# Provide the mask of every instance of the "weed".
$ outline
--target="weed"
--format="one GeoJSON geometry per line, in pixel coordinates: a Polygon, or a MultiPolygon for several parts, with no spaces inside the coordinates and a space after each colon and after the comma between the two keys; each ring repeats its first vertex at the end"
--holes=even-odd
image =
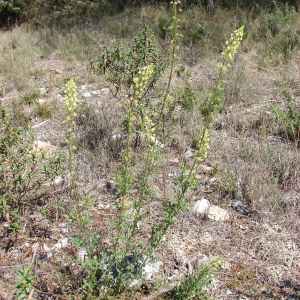
{"type": "MultiPolygon", "coordinates": [[[[185,196],[190,187],[194,186],[196,173],[200,163],[206,158],[209,146],[209,132],[214,112],[221,103],[222,77],[225,70],[236,53],[243,36],[243,27],[234,32],[227,43],[222,55],[222,61],[215,88],[209,97],[206,113],[203,117],[204,123],[199,136],[195,158],[191,165],[182,164],[178,178],[178,183],[173,198],[164,197],[162,205],[162,214],[158,219],[153,221],[148,238],[139,237],[138,223],[144,218],[144,208],[149,200],[149,192],[148,181],[154,175],[164,153],[163,151],[173,125],[167,123],[168,110],[174,100],[171,94],[171,84],[175,69],[175,62],[178,33],[178,23],[177,10],[178,2],[173,2],[172,43],[169,75],[164,93],[159,101],[151,105],[145,95],[151,85],[157,82],[163,69],[160,63],[158,52],[154,47],[152,41],[152,34],[146,24],[141,33],[135,36],[134,45],[128,52],[119,44],[115,44],[112,49],[105,49],[104,54],[97,60],[92,62],[91,66],[101,73],[107,73],[109,79],[116,89],[116,95],[122,90],[125,95],[120,104],[125,114],[123,121],[125,136],[125,145],[121,152],[121,164],[116,175],[117,197],[115,204],[117,211],[116,217],[110,222],[111,230],[114,234],[109,236],[112,246],[101,251],[101,261],[98,256],[93,254],[99,242],[99,237],[87,229],[91,222],[89,218],[89,198],[81,199],[77,191],[77,186],[73,164],[73,138],[72,131],[77,113],[77,96],[76,86],[72,78],[66,85],[65,107],[67,111],[67,119],[68,168],[71,178],[71,191],[70,195],[75,201],[75,208],[70,214],[70,218],[79,226],[80,234],[73,239],[75,245],[86,250],[87,256],[83,263],[86,273],[83,288],[87,298],[101,294],[102,298],[113,296],[119,296],[131,290],[138,288],[139,284],[135,284],[137,278],[141,276],[143,269],[152,257],[154,252],[160,245],[165,234],[171,225],[175,224],[175,217],[185,205],[185,196]],[[144,152],[138,155],[134,152],[137,136],[144,152]],[[139,163],[139,171],[134,167],[139,163]]],[[[190,85],[186,85],[181,91],[180,102],[186,109],[192,109],[196,102],[196,96],[190,85]]],[[[199,269],[196,277],[184,281],[183,285],[191,287],[190,293],[196,293],[196,286],[213,267],[213,263],[199,269]]]]}
{"type": "Polygon", "coordinates": [[[19,219],[19,215],[23,212],[26,205],[43,191],[42,183],[48,180],[53,180],[54,176],[59,175],[59,170],[60,158],[55,158],[44,161],[45,158],[43,153],[36,153],[33,149],[33,138],[32,133],[29,127],[20,128],[14,127],[8,117],[4,117],[0,119],[0,130],[1,134],[0,141],[0,196],[0,215],[1,219],[5,219],[11,224],[11,228],[15,231],[18,227],[19,219]]]}
{"type": "Polygon", "coordinates": [[[22,266],[22,269],[18,271],[19,278],[17,280],[15,286],[17,290],[16,295],[16,299],[21,300],[27,299],[31,299],[31,295],[30,298],[28,297],[31,293],[33,289],[31,282],[35,277],[34,275],[30,274],[32,266],[32,263],[30,263],[30,264],[26,266],[22,266]]]}
{"type": "Polygon", "coordinates": [[[282,8],[276,7],[275,11],[267,13],[262,12],[260,17],[262,21],[259,26],[257,30],[253,30],[253,35],[254,39],[261,41],[265,50],[264,54],[259,59],[266,62],[269,59],[273,63],[280,63],[285,62],[291,59],[296,51],[299,47],[299,33],[297,28],[294,28],[294,24],[298,17],[297,13],[294,8],[290,6],[286,3],[286,5],[282,8]]]}
{"type": "Polygon", "coordinates": [[[283,90],[282,93],[285,98],[287,105],[287,109],[285,110],[281,109],[278,104],[272,105],[272,109],[276,119],[277,125],[278,123],[280,127],[286,138],[291,140],[294,141],[296,146],[299,144],[300,138],[300,112],[298,107],[297,106],[296,102],[291,95],[287,90],[283,90]]]}
{"type": "MultiPolygon", "coordinates": [[[[172,199],[163,198],[162,215],[154,221],[148,239],[139,239],[138,224],[144,217],[144,208],[149,200],[149,190],[148,181],[155,173],[160,164],[164,146],[168,138],[168,131],[172,126],[166,118],[170,104],[174,101],[171,95],[171,83],[175,71],[176,39],[178,35],[178,24],[175,16],[172,26],[173,41],[170,62],[170,72],[165,92],[158,101],[153,103],[145,96],[145,92],[160,78],[162,70],[161,61],[155,53],[150,52],[152,45],[147,36],[148,29],[144,26],[144,33],[136,36],[135,45],[130,49],[136,54],[126,51],[121,55],[110,56],[113,50],[101,58],[110,57],[110,64],[101,61],[100,65],[108,70],[107,72],[118,93],[121,88],[128,92],[120,104],[125,113],[124,122],[126,141],[120,155],[122,165],[117,173],[118,202],[116,201],[117,214],[111,225],[115,235],[110,237],[113,246],[102,251],[100,255],[94,254],[99,244],[99,237],[88,229],[91,223],[89,213],[90,199],[79,197],[73,164],[74,141],[73,128],[77,119],[77,108],[76,85],[72,79],[67,83],[65,99],[68,153],[68,167],[71,179],[71,188],[70,197],[75,200],[75,208],[69,212],[69,217],[79,228],[79,234],[73,237],[73,243],[79,248],[86,249],[87,257],[82,263],[86,274],[82,289],[88,298],[98,294],[102,297],[119,295],[132,289],[132,284],[142,273],[143,268],[151,258],[155,249],[160,246],[162,240],[169,227],[175,223],[175,217],[185,205],[185,194],[194,183],[198,165],[207,155],[209,143],[209,131],[212,118],[216,108],[220,104],[221,76],[236,50],[236,45],[231,40],[228,46],[229,52],[223,51],[223,63],[221,67],[216,89],[209,96],[207,110],[204,116],[204,125],[198,137],[196,157],[191,166],[182,165],[175,194],[172,199]],[[137,159],[134,146],[137,134],[140,138],[141,148],[145,150],[137,159]],[[132,209],[130,214],[125,210],[128,200],[132,209]],[[141,167],[138,172],[135,167],[138,161],[141,167]],[[122,65],[124,56],[129,65],[122,65]]],[[[1,157],[3,165],[20,160],[16,167],[3,169],[2,179],[5,183],[0,190],[6,193],[1,204],[1,217],[10,221],[12,227],[17,228],[18,217],[26,205],[42,188],[42,180],[32,181],[39,172],[40,167],[36,153],[32,152],[32,137],[28,130],[14,129],[15,134],[7,133],[8,136],[15,136],[14,140],[3,141],[1,157]],[[24,185],[33,189],[22,189],[24,185]],[[15,199],[18,193],[22,195],[15,199]]],[[[178,101],[186,110],[192,110],[197,103],[197,97],[190,84],[186,84],[178,93],[178,101]]],[[[189,286],[192,291],[204,273],[199,271],[198,276],[185,281],[184,285],[189,286]]],[[[238,32],[234,41],[240,43],[240,33],[238,32]]],[[[4,128],[10,131],[11,125],[5,122],[4,128]]],[[[46,116],[39,103],[42,112],[40,116],[46,116]]],[[[175,14],[177,2],[174,6],[175,14]]],[[[57,215],[60,209],[58,204],[57,215]]],[[[41,213],[46,213],[42,208],[41,213]]]]}
{"type": "Polygon", "coordinates": [[[46,102],[42,102],[44,103],[36,103],[34,110],[37,117],[44,118],[48,119],[51,118],[52,113],[52,109],[50,104],[46,102]]]}
{"type": "Polygon", "coordinates": [[[13,100],[11,104],[11,106],[13,118],[11,118],[14,126],[28,126],[30,119],[29,113],[27,112],[23,104],[16,100],[13,100]]]}
{"type": "Polygon", "coordinates": [[[133,80],[137,75],[140,69],[148,65],[153,64],[154,68],[151,78],[147,84],[146,91],[156,83],[165,67],[161,53],[155,45],[153,38],[153,33],[146,23],[141,31],[141,32],[135,35],[133,39],[133,44],[131,48],[127,49],[120,43],[115,43],[112,48],[105,47],[104,53],[97,59],[90,62],[89,67],[93,69],[100,74],[108,74],[107,78],[113,85],[117,95],[122,87],[123,88],[129,89],[133,83],[133,80]]]}
{"type": "Polygon", "coordinates": [[[21,100],[21,103],[30,105],[34,103],[35,103],[38,98],[40,93],[39,92],[38,90],[34,89],[30,91],[29,91],[21,97],[20,102],[21,100]]]}
{"type": "Polygon", "coordinates": [[[196,94],[190,83],[187,82],[184,86],[180,88],[176,91],[175,98],[177,101],[179,105],[188,110],[193,110],[196,105],[198,102],[198,98],[196,94]]]}
{"type": "Polygon", "coordinates": [[[183,300],[190,299],[194,299],[194,298],[202,300],[207,299],[202,289],[203,287],[207,286],[210,282],[212,275],[213,271],[221,264],[221,258],[214,258],[210,262],[203,264],[197,269],[196,274],[188,277],[185,277],[178,286],[177,286],[170,292],[166,295],[166,299],[178,299],[183,300]]]}

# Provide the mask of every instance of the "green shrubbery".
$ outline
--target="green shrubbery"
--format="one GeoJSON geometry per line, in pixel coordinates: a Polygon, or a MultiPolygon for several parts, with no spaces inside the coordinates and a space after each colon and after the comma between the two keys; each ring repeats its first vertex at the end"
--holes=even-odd
{"type": "Polygon", "coordinates": [[[158,81],[165,67],[165,63],[162,56],[161,52],[154,43],[154,36],[148,25],[144,25],[142,31],[133,37],[132,47],[126,49],[120,42],[116,42],[111,48],[105,47],[104,53],[98,58],[90,63],[90,67],[98,73],[107,75],[107,80],[112,83],[117,95],[121,88],[129,90],[133,83],[133,80],[137,75],[141,68],[152,64],[154,67],[151,77],[147,85],[146,91],[158,81]]]}
{"type": "Polygon", "coordinates": [[[7,1],[1,0],[0,3],[0,26],[14,24],[24,9],[24,4],[23,0],[19,0],[7,1]]]}
{"type": "Polygon", "coordinates": [[[262,54],[259,59],[259,63],[262,65],[267,65],[270,61],[274,64],[279,64],[292,58],[294,54],[299,48],[299,38],[300,30],[294,25],[299,18],[299,14],[296,12],[294,7],[287,4],[284,7],[276,6],[275,9],[269,12],[261,11],[259,18],[259,24],[258,28],[252,27],[252,36],[255,42],[260,42],[263,48],[262,54]]]}
{"type": "MultiPolygon", "coordinates": [[[[130,9],[137,9],[144,5],[162,5],[170,7],[168,0],[154,0],[150,1],[142,0],[87,0],[79,1],[73,0],[69,1],[63,0],[48,0],[44,1],[36,0],[31,0],[27,1],[23,0],[0,0],[0,26],[10,26],[23,21],[31,21],[39,25],[46,18],[51,24],[59,24],[62,17],[73,18],[71,17],[80,18],[84,16],[92,16],[96,18],[100,15],[113,14],[130,9]]],[[[293,7],[297,7],[297,1],[291,1],[291,3],[281,2],[276,3],[271,1],[263,0],[254,2],[250,1],[229,0],[215,1],[186,0],[182,2],[184,10],[192,8],[198,9],[199,6],[207,7],[214,2],[214,7],[219,7],[227,9],[254,10],[259,11],[267,9],[271,12],[276,11],[285,4],[293,7]]],[[[203,30],[207,33],[207,29],[204,23],[197,28],[191,31],[192,43],[200,41],[203,37],[203,30]]],[[[160,37],[165,39],[170,22],[161,16],[159,23],[160,37]]]]}
{"type": "Polygon", "coordinates": [[[3,110],[0,119],[0,208],[0,219],[7,221],[10,229],[16,232],[19,228],[20,216],[31,202],[41,196],[45,189],[42,184],[49,180],[53,180],[55,176],[59,174],[60,166],[60,158],[55,159],[53,158],[45,160],[45,154],[36,152],[33,147],[33,138],[32,133],[29,127],[16,127],[6,115],[3,110]]]}

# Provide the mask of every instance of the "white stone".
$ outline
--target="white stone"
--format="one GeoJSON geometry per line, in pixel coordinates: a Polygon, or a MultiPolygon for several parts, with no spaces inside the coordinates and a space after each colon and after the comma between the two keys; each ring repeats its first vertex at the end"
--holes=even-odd
{"type": "Polygon", "coordinates": [[[83,248],[82,248],[78,250],[77,256],[79,260],[84,261],[86,259],[87,255],[87,250],[83,248]]]}
{"type": "Polygon", "coordinates": [[[208,212],[208,219],[214,220],[217,221],[222,221],[229,220],[230,217],[228,211],[220,207],[216,206],[210,206],[208,212]]]}
{"type": "Polygon", "coordinates": [[[54,244],[51,249],[53,252],[57,252],[62,249],[67,247],[68,243],[68,238],[63,238],[59,240],[58,243],[54,244]]]}
{"type": "Polygon", "coordinates": [[[142,272],[143,274],[143,276],[147,281],[152,279],[151,278],[156,274],[159,273],[160,268],[162,264],[162,262],[158,261],[154,261],[154,262],[146,264],[143,268],[142,272]]]}
{"type": "Polygon", "coordinates": [[[46,88],[42,87],[40,89],[39,87],[40,94],[45,94],[47,92],[46,88]]]}
{"type": "Polygon", "coordinates": [[[59,184],[63,181],[63,176],[61,175],[57,177],[50,183],[46,183],[43,185],[48,187],[51,186],[55,186],[59,184]]]}
{"type": "Polygon", "coordinates": [[[120,140],[122,137],[121,133],[115,133],[111,135],[111,140],[114,141],[120,140]]]}
{"type": "Polygon", "coordinates": [[[175,158],[171,159],[168,161],[172,164],[178,164],[180,162],[179,159],[175,158]]]}
{"type": "Polygon", "coordinates": [[[155,259],[155,261],[147,263],[142,269],[142,273],[140,278],[134,280],[130,285],[131,288],[136,286],[142,283],[143,280],[148,281],[148,282],[153,280],[152,279],[160,272],[161,265],[162,267],[162,262],[160,261],[156,261],[155,259]]]}
{"type": "Polygon", "coordinates": [[[101,91],[101,93],[105,95],[109,93],[110,91],[110,89],[108,88],[103,88],[99,91],[101,91]]]}
{"type": "Polygon", "coordinates": [[[63,178],[61,174],[60,176],[56,177],[53,181],[53,184],[56,185],[57,185],[62,182],[63,178]]]}
{"type": "Polygon", "coordinates": [[[205,199],[200,199],[202,200],[198,200],[194,205],[192,209],[193,212],[199,215],[205,216],[203,215],[207,214],[208,210],[210,206],[210,204],[209,200],[205,199]]]}
{"type": "Polygon", "coordinates": [[[56,98],[58,98],[56,99],[60,101],[63,100],[63,96],[61,94],[57,94],[56,98]]]}
{"type": "Polygon", "coordinates": [[[91,92],[85,92],[81,95],[86,98],[90,98],[92,96],[91,92]]]}
{"type": "Polygon", "coordinates": [[[101,93],[101,91],[99,90],[95,90],[90,92],[94,95],[100,95],[101,93]]]}
{"type": "Polygon", "coordinates": [[[46,142],[41,141],[39,140],[35,140],[33,144],[33,150],[36,152],[46,151],[44,152],[48,155],[52,155],[57,151],[57,147],[54,146],[46,142]]]}
{"type": "Polygon", "coordinates": [[[68,231],[68,227],[67,223],[59,223],[58,226],[60,229],[61,233],[68,233],[69,229],[68,231]]]}
{"type": "Polygon", "coordinates": [[[214,184],[218,182],[218,179],[215,177],[213,177],[209,179],[209,182],[212,184],[214,184]]]}
{"type": "Polygon", "coordinates": [[[199,166],[201,171],[205,173],[209,172],[213,170],[213,168],[207,165],[201,165],[199,166]]]}
{"type": "Polygon", "coordinates": [[[226,292],[226,295],[232,295],[234,293],[232,291],[228,289],[226,292]]]}
{"type": "Polygon", "coordinates": [[[45,101],[45,99],[43,98],[38,98],[37,101],[41,106],[45,101]]]}

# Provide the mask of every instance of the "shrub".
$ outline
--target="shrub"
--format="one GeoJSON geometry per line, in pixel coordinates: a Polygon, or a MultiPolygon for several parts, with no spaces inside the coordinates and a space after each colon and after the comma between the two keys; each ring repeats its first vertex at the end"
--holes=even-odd
{"type": "Polygon", "coordinates": [[[300,109],[297,105],[295,100],[287,90],[283,90],[282,93],[285,98],[287,106],[285,110],[280,108],[278,104],[272,105],[272,109],[276,119],[277,124],[279,124],[281,133],[288,139],[290,139],[295,142],[296,146],[300,143],[300,109]]]}
{"type": "Polygon", "coordinates": [[[21,103],[30,105],[31,104],[35,103],[38,98],[40,93],[39,92],[39,91],[34,89],[34,90],[29,91],[22,96],[20,100],[21,102],[21,103]]]}
{"type": "Polygon", "coordinates": [[[207,299],[204,292],[203,292],[202,288],[209,284],[212,276],[213,271],[221,264],[221,258],[215,258],[209,262],[198,267],[195,275],[184,278],[179,285],[175,287],[172,291],[167,294],[167,299],[176,299],[181,300],[192,299],[196,299],[203,300],[207,299]]]}
{"type": "Polygon", "coordinates": [[[0,26],[6,25],[10,25],[13,23],[15,23],[18,17],[21,13],[24,5],[24,3],[22,0],[18,0],[8,1],[1,0],[0,3],[0,26]]]}
{"type": "Polygon", "coordinates": [[[177,90],[176,93],[175,97],[179,105],[188,110],[193,110],[198,101],[198,98],[193,88],[190,83],[186,83],[185,85],[177,90]]]}
{"type": "Polygon", "coordinates": [[[141,69],[142,68],[152,64],[154,68],[153,72],[145,90],[146,91],[157,82],[161,74],[165,68],[165,64],[161,53],[154,43],[154,37],[152,32],[148,25],[145,24],[140,32],[133,37],[132,46],[131,48],[126,48],[120,43],[115,43],[112,48],[105,47],[103,54],[96,59],[90,62],[89,67],[100,74],[106,74],[108,79],[113,85],[117,95],[121,88],[125,88],[127,90],[132,86],[133,80],[141,69]]]}
{"type": "Polygon", "coordinates": [[[23,213],[27,205],[42,194],[44,190],[41,184],[48,180],[52,180],[59,172],[60,158],[53,158],[46,161],[43,153],[36,153],[33,148],[33,137],[30,129],[28,126],[20,128],[13,125],[8,117],[2,114],[0,121],[0,210],[0,219],[8,221],[12,230],[17,231],[19,224],[19,215],[23,213]]]}
{"type": "Polygon", "coordinates": [[[253,38],[258,41],[262,42],[262,46],[264,50],[262,57],[262,59],[268,58],[274,63],[280,63],[285,62],[293,57],[294,54],[299,47],[299,29],[295,27],[295,23],[297,22],[298,18],[298,14],[295,10],[295,8],[290,6],[287,4],[281,8],[278,6],[274,11],[268,12],[262,12],[260,16],[261,21],[259,27],[255,30],[253,30],[253,38]]]}

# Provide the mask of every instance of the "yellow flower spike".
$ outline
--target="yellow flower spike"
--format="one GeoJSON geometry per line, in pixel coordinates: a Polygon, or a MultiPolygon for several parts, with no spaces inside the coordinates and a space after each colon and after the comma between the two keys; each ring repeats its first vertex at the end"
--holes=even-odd
{"type": "Polygon", "coordinates": [[[223,51],[222,53],[223,61],[224,66],[228,61],[232,61],[239,47],[243,37],[244,27],[245,26],[241,26],[241,27],[232,33],[229,39],[225,43],[226,47],[223,51]]]}
{"type": "Polygon", "coordinates": [[[152,75],[154,70],[154,66],[152,65],[148,65],[150,66],[143,67],[138,73],[137,78],[136,76],[133,80],[134,98],[137,99],[138,99],[145,88],[152,75]]]}
{"type": "Polygon", "coordinates": [[[207,157],[208,150],[209,148],[209,142],[210,138],[209,137],[209,133],[208,128],[205,128],[203,134],[202,133],[202,138],[199,142],[199,147],[196,156],[197,161],[200,162],[207,157]]]}

